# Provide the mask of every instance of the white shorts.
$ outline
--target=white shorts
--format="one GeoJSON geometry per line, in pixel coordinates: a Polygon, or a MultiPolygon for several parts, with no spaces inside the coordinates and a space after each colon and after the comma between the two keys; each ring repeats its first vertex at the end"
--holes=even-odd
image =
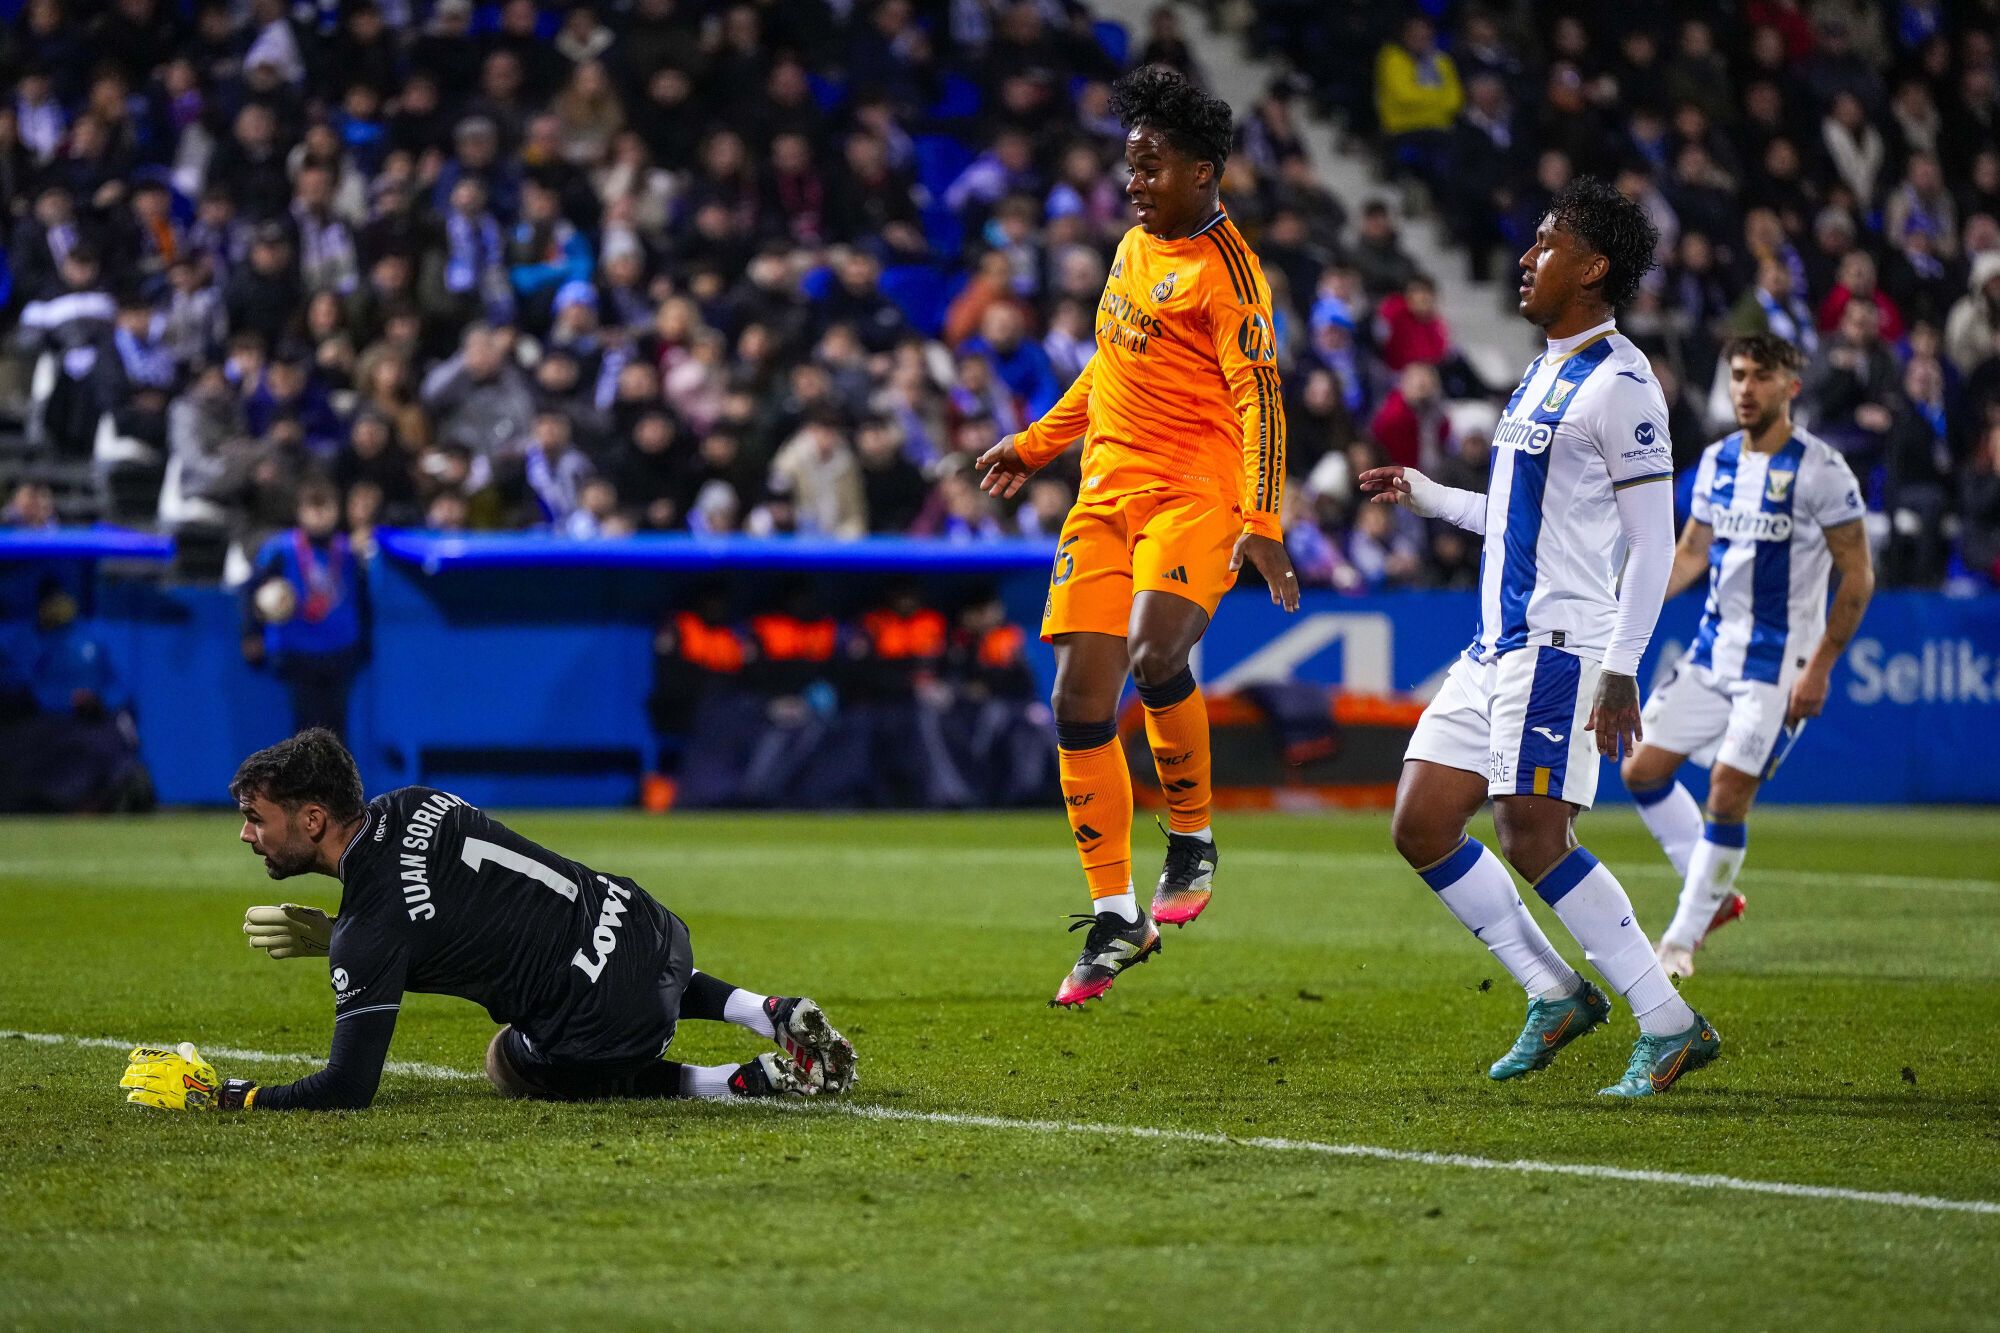
{"type": "Polygon", "coordinates": [[[1491,797],[1527,794],[1550,795],[1587,809],[1593,802],[1598,780],[1598,753],[1594,735],[1585,728],[1594,700],[1601,663],[1550,647],[1524,647],[1481,665],[1462,655],[1450,669],[1443,687],[1423,712],[1404,756],[1487,775],[1491,797]]]}
{"type": "Polygon", "coordinates": [[[1783,726],[1792,680],[1769,683],[1726,678],[1683,658],[1647,701],[1641,717],[1644,743],[1687,756],[1705,769],[1719,762],[1764,781],[1773,776],[1803,728],[1803,722],[1788,730],[1783,726]]]}

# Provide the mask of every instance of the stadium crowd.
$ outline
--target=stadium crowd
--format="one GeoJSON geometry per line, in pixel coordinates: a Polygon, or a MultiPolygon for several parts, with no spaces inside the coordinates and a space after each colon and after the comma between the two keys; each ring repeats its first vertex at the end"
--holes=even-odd
{"type": "MultiPolygon", "coordinates": [[[[1137,60],[1201,71],[1173,10],[1131,35],[1066,0],[631,0],[629,5],[332,3],[27,0],[8,33],[0,153],[15,383],[45,449],[138,477],[161,526],[224,528],[243,574],[293,518],[302,489],[332,483],[347,541],[364,560],[382,524],[449,530],[536,527],[587,539],[653,531],[922,535],[955,541],[1053,533],[1075,495],[1073,458],[1004,507],[978,492],[970,459],[1050,405],[1088,356],[1109,253],[1129,222],[1108,82],[1137,60]]],[[[1483,382],[1439,311],[1437,284],[1405,251],[1391,203],[1337,200],[1318,177],[1295,120],[1315,97],[1378,147],[1408,206],[1438,209],[1476,276],[1504,275],[1551,191],[1579,170],[1612,174],[1662,225],[1661,265],[1624,321],[1669,388],[1677,463],[1686,471],[1727,420],[1714,363],[1728,331],[1771,328],[1810,349],[1803,415],[1863,476],[1891,582],[1987,581],[2000,573],[2000,160],[1994,41],[1979,4],[1751,3],[1713,19],[1646,3],[1592,11],[1450,9],[1449,20],[1305,0],[1256,0],[1250,37],[1298,66],[1241,116],[1224,199],[1261,254],[1277,311],[1289,424],[1288,542],[1302,581],[1346,590],[1471,584],[1478,550],[1395,509],[1356,504],[1354,476],[1385,458],[1479,490],[1501,386],[1483,382]]],[[[0,522],[52,524],[48,491],[30,479],[0,522]]]]}

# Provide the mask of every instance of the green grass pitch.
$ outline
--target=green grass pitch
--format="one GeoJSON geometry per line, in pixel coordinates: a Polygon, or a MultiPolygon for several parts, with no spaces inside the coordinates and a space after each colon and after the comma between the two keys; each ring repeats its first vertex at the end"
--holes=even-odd
{"type": "MultiPolygon", "coordinates": [[[[689,920],[702,969],[759,990],[816,995],[862,1053],[857,1105],[905,1118],[674,1103],[502,1103],[479,1081],[392,1072],[372,1111],[337,1115],[170,1116],[124,1105],[121,1049],[0,1038],[0,1327],[595,1327],[1257,1328],[1576,1325],[1638,1328],[1993,1327],[2000,1308],[2000,1214],[1326,1153],[1271,1138],[2000,1202],[2000,812],[1770,810],[1753,817],[1747,920],[1719,934],[1686,992],[1725,1035],[1723,1059],[1664,1098],[1623,1106],[1592,1095],[1622,1069],[1634,1029],[1626,1012],[1538,1077],[1500,1087],[1482,1076],[1522,1018],[1519,992],[1388,851],[1385,817],[1224,817],[1219,893],[1207,916],[1080,1014],[1044,1007],[1081,938],[1062,931],[1083,894],[1060,816],[835,818],[517,814],[515,828],[596,866],[633,875],[689,920]],[[913,1120],[908,1112],[996,1118],[982,1123],[913,1120]],[[1153,1138],[1077,1125],[1196,1132],[1153,1138]]],[[[76,1038],[178,1040],[256,1052],[324,1052],[331,1008],[324,962],[270,963],[237,933],[244,906],[287,898],[335,906],[331,879],[271,884],[220,811],[135,821],[0,821],[0,1029],[76,1038]]],[[[418,996],[405,1006],[392,1058],[475,1071],[492,1024],[466,1002],[418,996]]],[[[1656,931],[1671,910],[1672,876],[1634,817],[1607,811],[1581,827],[1656,931]]],[[[690,1023],[674,1046],[680,1057],[719,1062],[757,1049],[741,1030],[690,1023]]],[[[281,1081],[307,1066],[216,1057],[220,1072],[281,1081]]],[[[1139,839],[1142,876],[1159,854],[1150,828],[1139,839]]]]}

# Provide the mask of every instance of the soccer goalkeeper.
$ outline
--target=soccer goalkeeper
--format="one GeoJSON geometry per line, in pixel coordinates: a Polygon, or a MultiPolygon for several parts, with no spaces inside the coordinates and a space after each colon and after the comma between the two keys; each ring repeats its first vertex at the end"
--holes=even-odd
{"type": "Polygon", "coordinates": [[[191,1044],[135,1048],[121,1083],[133,1103],[165,1109],[347,1109],[367,1107],[375,1095],[405,992],[449,994],[482,1004],[502,1026],[486,1052],[486,1075],[503,1095],[552,1099],[772,1096],[844,1093],[854,1084],[855,1054],[812,999],[757,995],[694,970],[687,925],[630,879],[603,874],[546,850],[447,792],[407,787],[365,803],[355,761],[332,732],[314,728],[248,757],[230,785],[244,819],[240,835],[276,880],[310,872],[335,876],[343,886],[338,918],[295,904],[250,909],[243,930],[274,958],[328,954],[335,1009],[331,1056],[326,1068],[295,1082],[264,1087],[245,1079],[222,1080],[191,1044]],[[694,1066],[663,1059],[681,1017],[730,1022],[752,1030],[782,1048],[740,1065],[694,1066]]]}

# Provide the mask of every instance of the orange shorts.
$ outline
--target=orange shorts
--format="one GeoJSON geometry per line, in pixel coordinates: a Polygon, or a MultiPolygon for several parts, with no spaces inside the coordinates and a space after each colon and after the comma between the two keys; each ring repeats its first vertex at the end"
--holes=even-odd
{"type": "Polygon", "coordinates": [[[1199,604],[1210,616],[1237,576],[1227,568],[1234,548],[1245,528],[1241,505],[1220,497],[1149,491],[1106,501],[1083,501],[1073,507],[1062,529],[1041,630],[1044,641],[1069,632],[1094,632],[1126,637],[1135,594],[1148,591],[1167,592],[1199,604]]]}

